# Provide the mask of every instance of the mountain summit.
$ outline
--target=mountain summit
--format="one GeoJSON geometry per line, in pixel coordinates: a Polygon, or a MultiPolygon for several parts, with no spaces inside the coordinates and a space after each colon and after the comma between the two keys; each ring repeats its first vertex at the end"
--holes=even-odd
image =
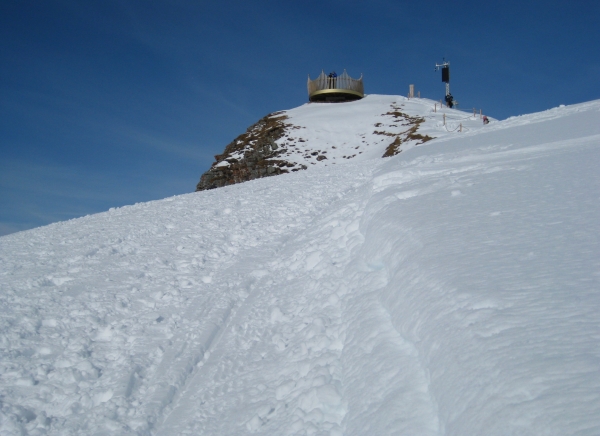
{"type": "Polygon", "coordinates": [[[478,129],[483,126],[479,116],[471,116],[466,112],[440,107],[440,103],[427,99],[409,99],[399,96],[369,95],[361,100],[343,103],[308,103],[294,109],[269,114],[250,127],[227,146],[222,154],[215,156],[216,160],[208,171],[203,174],[196,188],[197,191],[215,188],[259,178],[304,170],[314,167],[334,165],[349,160],[361,161],[379,157],[390,157],[413,146],[422,144],[434,138],[444,136],[461,128],[465,131],[478,129]]]}

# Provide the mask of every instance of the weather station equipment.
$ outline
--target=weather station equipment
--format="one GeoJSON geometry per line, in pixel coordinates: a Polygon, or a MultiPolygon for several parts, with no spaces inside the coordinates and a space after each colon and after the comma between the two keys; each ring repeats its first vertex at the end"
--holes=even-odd
{"type": "Polygon", "coordinates": [[[434,71],[437,71],[441,69],[442,75],[442,80],[445,84],[445,100],[448,107],[452,108],[453,106],[458,104],[453,98],[450,92],[450,61],[445,61],[445,57],[441,65],[436,63],[434,71]]]}

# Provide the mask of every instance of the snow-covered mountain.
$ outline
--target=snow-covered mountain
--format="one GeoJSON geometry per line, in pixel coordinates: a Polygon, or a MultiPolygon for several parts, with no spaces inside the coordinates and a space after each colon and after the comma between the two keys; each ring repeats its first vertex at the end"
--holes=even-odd
{"type": "Polygon", "coordinates": [[[600,100],[483,124],[465,112],[445,110],[449,124],[446,129],[431,102],[394,96],[370,96],[359,103],[303,106],[287,112],[285,122],[301,128],[287,130],[287,161],[306,165],[308,170],[117,209],[0,238],[0,433],[39,435],[522,435],[600,435],[600,172],[600,100]],[[402,128],[388,113],[392,104],[411,117],[424,119],[417,133],[437,138],[418,146],[405,141],[396,157],[380,158],[396,137],[374,133],[376,129],[400,135],[402,128]],[[318,161],[309,149],[328,157],[318,161]]]}
{"type": "Polygon", "coordinates": [[[265,177],[303,170],[315,166],[331,166],[350,160],[358,161],[393,156],[404,150],[452,132],[474,131],[483,127],[480,115],[441,107],[441,103],[426,99],[407,99],[399,96],[369,95],[361,100],[339,104],[308,103],[295,109],[269,114],[250,127],[227,146],[222,154],[215,156],[215,161],[210,169],[202,175],[196,189],[200,191],[265,177]]]}

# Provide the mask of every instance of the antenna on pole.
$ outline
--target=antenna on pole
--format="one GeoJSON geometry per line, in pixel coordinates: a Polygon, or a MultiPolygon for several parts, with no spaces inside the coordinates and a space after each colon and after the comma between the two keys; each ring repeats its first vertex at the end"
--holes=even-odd
{"type": "Polygon", "coordinates": [[[449,70],[450,63],[449,61],[445,61],[444,57],[443,60],[442,64],[438,64],[436,63],[434,71],[438,71],[441,67],[442,75],[442,82],[445,82],[445,86],[446,90],[445,94],[447,97],[450,93],[450,84],[449,86],[450,78],[450,68],[449,70]]]}
{"type": "Polygon", "coordinates": [[[450,62],[445,60],[444,57],[442,64],[436,64],[434,72],[441,68],[442,74],[442,82],[445,82],[445,99],[448,107],[452,108],[454,105],[458,105],[458,103],[454,101],[453,97],[450,93],[450,62]]]}

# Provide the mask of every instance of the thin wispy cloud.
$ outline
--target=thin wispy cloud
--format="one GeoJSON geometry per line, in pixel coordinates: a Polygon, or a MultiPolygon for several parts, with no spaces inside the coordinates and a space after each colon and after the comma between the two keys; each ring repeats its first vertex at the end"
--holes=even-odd
{"type": "Polygon", "coordinates": [[[185,142],[181,141],[148,131],[137,130],[133,128],[121,127],[112,131],[125,139],[124,143],[136,148],[146,149],[149,148],[175,157],[187,159],[193,159],[199,162],[203,159],[209,159],[213,157],[202,149],[198,143],[185,142]]]}

